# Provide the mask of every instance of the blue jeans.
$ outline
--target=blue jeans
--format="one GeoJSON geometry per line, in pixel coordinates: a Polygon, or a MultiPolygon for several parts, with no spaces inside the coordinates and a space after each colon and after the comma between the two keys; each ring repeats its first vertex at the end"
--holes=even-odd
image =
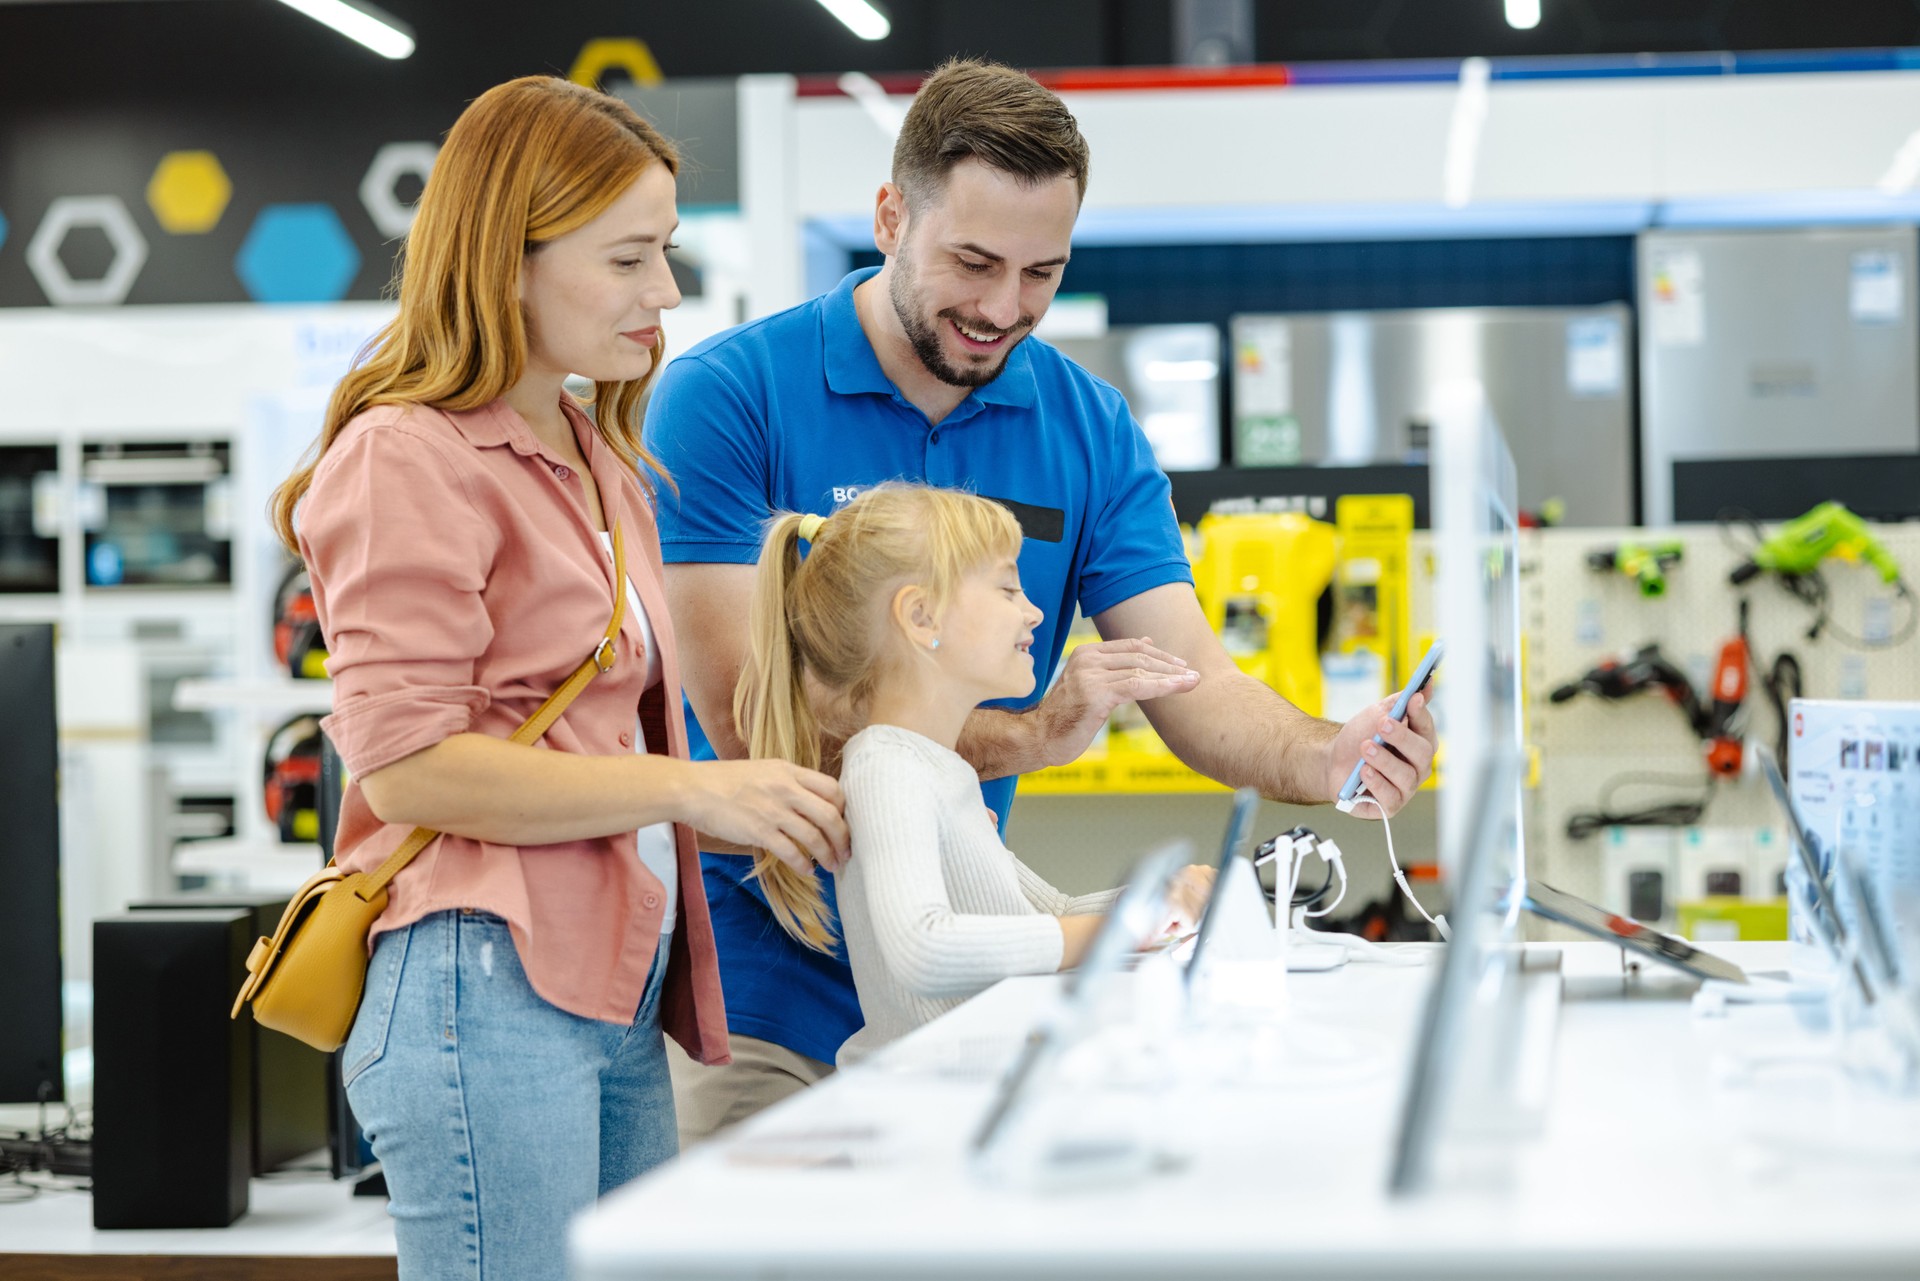
{"type": "Polygon", "coordinates": [[[637,1016],[630,1028],[583,1018],[548,1004],[530,988],[506,922],[491,913],[440,912],[377,939],[362,1004],[340,1058],[348,1100],[386,1174],[403,1281],[562,1278],[567,1222],[600,1196],[678,1154],[676,1122],[658,1008],[669,948],[663,935],[637,1016]]]}

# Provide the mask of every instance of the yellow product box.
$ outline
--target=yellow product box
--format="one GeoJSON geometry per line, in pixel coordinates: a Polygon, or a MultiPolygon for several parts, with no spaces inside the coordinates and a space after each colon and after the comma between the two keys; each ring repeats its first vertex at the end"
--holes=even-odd
{"type": "Polygon", "coordinates": [[[1678,931],[1683,937],[1699,942],[1786,940],[1788,925],[1788,899],[1756,902],[1733,896],[1714,896],[1677,904],[1678,931]]]}

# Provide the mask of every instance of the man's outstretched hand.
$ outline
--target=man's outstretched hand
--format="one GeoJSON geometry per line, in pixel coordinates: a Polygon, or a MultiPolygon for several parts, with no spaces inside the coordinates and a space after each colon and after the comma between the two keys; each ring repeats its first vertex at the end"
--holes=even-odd
{"type": "Polygon", "coordinates": [[[1149,638],[1084,643],[1076,647],[1068,657],[1060,679],[1034,711],[1044,738],[1042,753],[1047,766],[1065,765],[1079,758],[1119,705],[1190,691],[1198,685],[1201,676],[1181,659],[1153,647],[1149,638]]]}

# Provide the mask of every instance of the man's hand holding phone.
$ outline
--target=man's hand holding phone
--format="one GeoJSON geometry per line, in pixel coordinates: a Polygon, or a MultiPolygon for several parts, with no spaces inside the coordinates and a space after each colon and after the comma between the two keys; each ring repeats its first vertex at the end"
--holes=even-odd
{"type": "Polygon", "coordinates": [[[1364,818],[1396,815],[1430,774],[1438,736],[1428,708],[1430,683],[1444,646],[1435,641],[1405,689],[1367,709],[1343,725],[1330,745],[1329,790],[1342,809],[1364,818]],[[1354,797],[1361,791],[1378,804],[1351,805],[1354,797]]]}

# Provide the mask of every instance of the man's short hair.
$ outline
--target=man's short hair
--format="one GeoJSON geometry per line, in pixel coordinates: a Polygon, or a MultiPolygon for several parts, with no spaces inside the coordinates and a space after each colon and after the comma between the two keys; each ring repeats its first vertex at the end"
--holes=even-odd
{"type": "Polygon", "coordinates": [[[1090,162],[1089,148],[1065,102],[1024,73],[1007,66],[973,60],[950,59],[923,83],[904,121],[893,153],[892,179],[913,206],[941,191],[953,166],[973,158],[1030,186],[1069,175],[1074,179],[1080,199],[1084,199],[1090,162]]]}

